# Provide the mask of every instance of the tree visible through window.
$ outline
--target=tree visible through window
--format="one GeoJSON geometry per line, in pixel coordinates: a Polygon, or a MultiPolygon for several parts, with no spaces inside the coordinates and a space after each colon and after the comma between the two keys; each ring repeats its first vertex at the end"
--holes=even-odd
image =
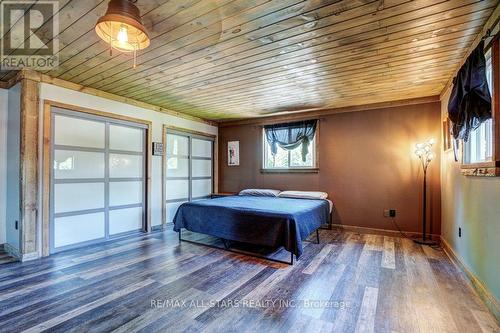
{"type": "Polygon", "coordinates": [[[316,136],[309,146],[309,151],[304,162],[302,158],[302,145],[292,150],[286,150],[278,146],[277,154],[273,156],[271,151],[271,147],[263,134],[264,150],[264,160],[263,164],[265,169],[306,169],[315,168],[316,152],[316,136]]]}

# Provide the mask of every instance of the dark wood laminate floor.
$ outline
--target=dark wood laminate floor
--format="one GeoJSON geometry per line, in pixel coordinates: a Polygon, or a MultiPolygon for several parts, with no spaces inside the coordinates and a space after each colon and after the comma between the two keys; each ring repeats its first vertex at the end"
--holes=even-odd
{"type": "Polygon", "coordinates": [[[404,238],[321,230],[321,244],[307,243],[302,257],[293,267],[186,243],[179,244],[175,233],[167,232],[136,236],[101,245],[64,253],[29,263],[12,263],[0,266],[0,332],[38,331],[63,332],[155,332],[379,332],[499,332],[497,323],[442,251],[422,247],[404,238]]]}

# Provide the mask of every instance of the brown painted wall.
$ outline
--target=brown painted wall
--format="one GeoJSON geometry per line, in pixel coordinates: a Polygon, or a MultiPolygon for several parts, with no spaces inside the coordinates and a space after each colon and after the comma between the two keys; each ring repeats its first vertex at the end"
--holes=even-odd
{"type": "Polygon", "coordinates": [[[398,209],[396,221],[404,231],[421,231],[421,218],[422,172],[418,160],[414,154],[414,144],[432,137],[438,140],[434,150],[438,158],[432,162],[429,171],[429,199],[432,233],[440,234],[440,136],[441,121],[440,112],[440,103],[433,103],[330,115],[323,117],[320,122],[319,165],[320,171],[316,174],[277,174],[261,173],[262,155],[262,127],[257,125],[244,125],[219,128],[219,192],[235,192],[245,188],[272,188],[284,190],[319,190],[329,193],[329,198],[334,202],[337,213],[334,223],[382,229],[396,229],[391,220],[382,216],[384,208],[398,209]],[[240,166],[227,167],[227,141],[240,140],[240,166]]]}

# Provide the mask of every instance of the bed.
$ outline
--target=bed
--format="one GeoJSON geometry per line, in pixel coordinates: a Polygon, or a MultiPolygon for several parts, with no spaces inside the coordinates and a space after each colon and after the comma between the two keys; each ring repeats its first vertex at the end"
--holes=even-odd
{"type": "Polygon", "coordinates": [[[185,203],[180,206],[174,218],[174,231],[179,232],[179,240],[183,228],[193,232],[205,234],[220,238],[223,240],[234,241],[276,248],[283,247],[291,253],[291,261],[293,265],[293,255],[299,258],[303,251],[302,242],[312,233],[330,221],[330,201],[322,200],[251,196],[240,196],[236,195],[185,203]]]}

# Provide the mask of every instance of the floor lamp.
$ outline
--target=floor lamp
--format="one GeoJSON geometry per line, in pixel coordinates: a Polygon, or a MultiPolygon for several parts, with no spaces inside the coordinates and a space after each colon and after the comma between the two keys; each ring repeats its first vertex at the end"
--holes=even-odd
{"type": "Polygon", "coordinates": [[[433,138],[424,143],[418,143],[416,146],[415,154],[419,157],[423,171],[423,214],[422,237],[414,240],[416,243],[426,245],[433,245],[437,244],[429,238],[426,233],[427,207],[427,171],[429,166],[431,162],[435,157],[432,151],[432,147],[435,142],[433,138]]]}

